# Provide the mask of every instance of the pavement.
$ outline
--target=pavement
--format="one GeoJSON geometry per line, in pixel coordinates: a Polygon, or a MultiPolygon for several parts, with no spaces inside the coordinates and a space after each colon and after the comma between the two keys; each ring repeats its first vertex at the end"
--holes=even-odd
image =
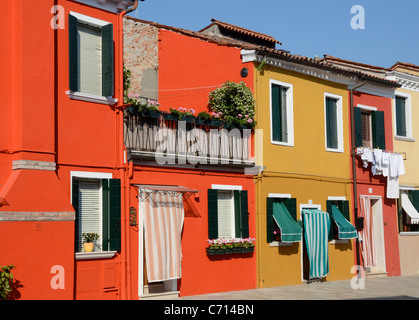
{"type": "Polygon", "coordinates": [[[419,275],[417,276],[377,277],[369,277],[359,280],[355,279],[325,282],[316,282],[292,286],[286,286],[219,293],[206,294],[193,296],[181,297],[177,300],[280,300],[380,300],[419,300],[419,275]]]}

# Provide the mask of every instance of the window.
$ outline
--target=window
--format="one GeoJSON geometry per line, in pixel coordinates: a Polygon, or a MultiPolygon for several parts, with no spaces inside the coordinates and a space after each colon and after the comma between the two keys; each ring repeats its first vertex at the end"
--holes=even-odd
{"type": "Polygon", "coordinates": [[[223,239],[242,238],[249,238],[248,215],[248,198],[246,190],[209,189],[208,192],[208,238],[211,239],[225,238],[223,239]]]}
{"type": "Polygon", "coordinates": [[[398,207],[399,229],[400,232],[419,232],[419,190],[400,190],[400,196],[398,200],[398,207]]]}
{"type": "Polygon", "coordinates": [[[327,212],[329,213],[330,219],[329,240],[330,241],[339,239],[339,232],[338,227],[334,220],[332,212],[332,205],[335,205],[339,210],[347,221],[351,221],[350,220],[349,201],[345,200],[327,200],[326,202],[327,212]]]}
{"type": "Polygon", "coordinates": [[[343,152],[343,130],[342,107],[342,97],[340,96],[325,93],[325,140],[326,150],[330,151],[334,151],[343,152]]]}
{"type": "Polygon", "coordinates": [[[286,197],[267,197],[267,208],[266,212],[267,216],[267,242],[270,243],[274,241],[285,241],[282,239],[287,239],[287,242],[296,242],[301,241],[301,228],[299,224],[297,224],[297,211],[296,198],[286,197]],[[283,203],[285,207],[288,212],[284,212],[284,214],[288,214],[294,222],[287,221],[285,220],[283,225],[278,225],[274,213],[274,203],[283,203]]]}
{"type": "Polygon", "coordinates": [[[411,103],[410,94],[398,93],[395,97],[395,129],[396,138],[412,138],[412,133],[411,112],[411,103]]]}
{"type": "Polygon", "coordinates": [[[113,47],[113,24],[76,13],[69,13],[69,90],[95,96],[102,96],[106,97],[113,96],[114,92],[114,79],[113,70],[114,66],[113,47]]]}
{"type": "Polygon", "coordinates": [[[383,150],[387,149],[386,148],[385,137],[385,130],[384,111],[377,111],[376,108],[364,106],[354,107],[354,115],[355,137],[355,141],[356,147],[379,148],[383,150]]]}
{"type": "Polygon", "coordinates": [[[121,216],[120,179],[108,179],[109,174],[82,173],[72,173],[72,203],[76,213],[75,240],[76,248],[76,252],[83,252],[83,248],[82,233],[97,233],[101,236],[95,243],[95,251],[116,251],[120,250],[121,242],[121,224],[120,220],[121,216]]]}
{"type": "Polygon", "coordinates": [[[275,144],[285,145],[290,146],[294,146],[293,119],[293,89],[292,85],[270,79],[270,89],[271,133],[271,142],[275,144]]]}

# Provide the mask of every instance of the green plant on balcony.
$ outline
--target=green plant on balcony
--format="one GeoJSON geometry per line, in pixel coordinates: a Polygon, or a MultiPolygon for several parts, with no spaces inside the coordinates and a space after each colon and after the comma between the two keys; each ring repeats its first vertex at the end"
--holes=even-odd
{"type": "Polygon", "coordinates": [[[189,109],[182,107],[177,108],[179,109],[171,108],[170,109],[170,113],[174,116],[180,121],[193,122],[194,120],[194,115],[196,111],[194,109],[190,108],[189,109]]]}
{"type": "Polygon", "coordinates": [[[207,255],[216,255],[236,253],[244,253],[253,252],[255,247],[254,243],[255,239],[253,238],[237,239],[233,239],[229,240],[220,238],[222,239],[208,239],[207,241],[209,245],[206,249],[207,255]]]}
{"type": "Polygon", "coordinates": [[[248,127],[253,128],[256,124],[254,119],[255,113],[255,101],[251,90],[242,80],[239,84],[231,81],[227,81],[223,86],[210,92],[208,104],[210,109],[216,114],[218,114],[219,118],[225,121],[230,125],[235,125],[241,127],[248,127]]]}
{"type": "Polygon", "coordinates": [[[9,266],[0,266],[0,300],[8,300],[12,290],[11,284],[15,281],[11,271],[16,266],[12,265],[7,265],[9,266]]]}

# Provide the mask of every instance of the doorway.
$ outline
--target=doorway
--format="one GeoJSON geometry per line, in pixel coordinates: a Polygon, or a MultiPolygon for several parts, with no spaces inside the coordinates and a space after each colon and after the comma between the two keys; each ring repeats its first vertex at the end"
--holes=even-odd
{"type": "Polygon", "coordinates": [[[361,214],[364,219],[364,228],[362,232],[362,252],[364,264],[367,274],[373,275],[376,274],[386,274],[385,249],[384,227],[383,208],[383,202],[381,197],[377,196],[360,196],[361,204],[361,214]]]}

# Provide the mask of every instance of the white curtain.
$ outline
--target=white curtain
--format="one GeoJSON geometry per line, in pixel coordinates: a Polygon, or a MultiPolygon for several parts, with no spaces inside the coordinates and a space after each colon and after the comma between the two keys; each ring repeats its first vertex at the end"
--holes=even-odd
{"type": "Polygon", "coordinates": [[[80,92],[92,94],[100,96],[102,95],[102,42],[101,31],[81,25],[78,26],[79,46],[79,88],[80,92]]]}
{"type": "Polygon", "coordinates": [[[361,236],[362,240],[362,245],[361,247],[364,264],[364,267],[372,267],[376,266],[377,261],[376,256],[376,252],[374,243],[373,226],[373,222],[371,214],[371,199],[368,197],[360,196],[360,213],[364,220],[364,227],[362,231],[360,231],[361,236]]]}
{"type": "Polygon", "coordinates": [[[166,193],[160,192],[150,192],[145,201],[144,221],[145,254],[148,282],[162,281],[181,278],[181,261],[182,257],[181,246],[181,235],[184,219],[184,211],[182,194],[175,192],[166,193]]]}

